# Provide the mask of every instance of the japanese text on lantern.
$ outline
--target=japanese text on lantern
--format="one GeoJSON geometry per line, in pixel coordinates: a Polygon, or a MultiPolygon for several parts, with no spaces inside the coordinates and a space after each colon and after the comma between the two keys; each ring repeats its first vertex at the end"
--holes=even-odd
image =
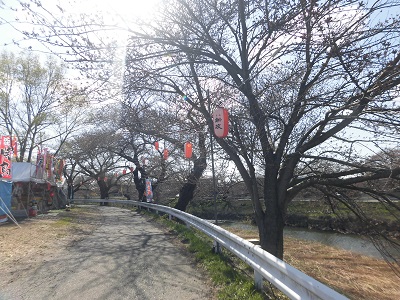
{"type": "Polygon", "coordinates": [[[213,116],[213,120],[214,132],[217,137],[222,138],[226,137],[228,134],[228,128],[229,130],[228,123],[228,113],[227,109],[220,107],[219,107],[214,111],[213,116]]]}

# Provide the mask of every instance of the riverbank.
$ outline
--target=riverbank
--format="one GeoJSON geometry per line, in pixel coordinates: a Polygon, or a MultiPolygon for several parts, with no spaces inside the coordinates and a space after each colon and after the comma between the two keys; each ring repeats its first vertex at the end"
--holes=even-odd
{"type": "MultiPolygon", "coordinates": [[[[323,201],[310,201],[293,201],[289,204],[285,220],[286,226],[332,231],[365,235],[382,235],[398,239],[400,239],[400,211],[389,207],[379,202],[359,202],[355,203],[359,212],[362,212],[363,221],[356,217],[349,207],[342,204],[338,204],[333,208],[323,201]]],[[[254,222],[254,215],[251,200],[233,200],[228,203],[218,200],[216,204],[210,201],[195,201],[189,205],[188,212],[205,219],[215,219],[215,211],[219,220],[232,220],[241,221],[246,220],[254,222]]]]}
{"type": "MultiPolygon", "coordinates": [[[[327,285],[343,293],[351,299],[380,299],[385,300],[400,299],[400,288],[398,284],[399,279],[384,261],[323,245],[320,243],[285,237],[285,252],[284,259],[291,265],[327,285]]],[[[88,207],[84,208],[75,208],[68,212],[61,211],[26,220],[22,229],[12,224],[0,226],[0,237],[8,242],[0,244],[0,257],[3,263],[0,269],[5,275],[8,271],[18,277],[18,271],[26,268],[24,262],[36,262],[42,259],[46,259],[62,248],[67,247],[91,234],[93,230],[102,224],[102,217],[95,212],[94,208],[88,207]]],[[[252,230],[243,230],[228,228],[228,230],[244,238],[254,238],[258,236],[256,228],[252,230]]]]}
{"type": "Polygon", "coordinates": [[[357,218],[349,208],[342,204],[337,205],[334,209],[322,201],[293,201],[288,207],[286,219],[286,225],[288,226],[331,231],[335,231],[343,233],[351,233],[365,235],[382,235],[398,239],[400,239],[400,211],[395,209],[391,210],[386,206],[379,202],[357,202],[357,210],[362,213],[363,220],[357,218]]]}
{"type": "MultiPolygon", "coordinates": [[[[290,237],[285,237],[284,242],[284,260],[291,265],[310,276],[344,294],[351,299],[387,300],[400,299],[400,293],[399,278],[388,264],[384,260],[358,254],[331,246],[327,246],[317,242],[303,240],[290,237]]],[[[245,239],[252,239],[257,238],[258,234],[257,230],[241,229],[227,225],[220,226],[232,232],[245,239]]]]}

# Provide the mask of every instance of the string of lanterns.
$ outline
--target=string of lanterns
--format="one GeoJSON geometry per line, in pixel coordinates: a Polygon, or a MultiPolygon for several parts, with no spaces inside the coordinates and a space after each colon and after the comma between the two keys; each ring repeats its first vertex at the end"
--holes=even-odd
{"type": "MultiPolygon", "coordinates": [[[[228,110],[222,107],[218,107],[214,112],[212,116],[214,133],[218,138],[223,138],[227,136],[229,131],[229,115],[228,110]]],[[[184,157],[188,159],[192,158],[193,148],[193,144],[189,141],[184,144],[184,157]]],[[[165,148],[163,151],[163,159],[166,160],[168,159],[169,155],[168,149],[165,148]]],[[[154,144],[155,150],[158,151],[159,149],[159,142],[155,140],[154,144]]]]}

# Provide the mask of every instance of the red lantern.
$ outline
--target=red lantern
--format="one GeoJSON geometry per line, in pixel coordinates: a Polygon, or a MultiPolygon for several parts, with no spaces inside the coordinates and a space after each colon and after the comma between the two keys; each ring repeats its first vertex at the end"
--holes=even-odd
{"type": "Polygon", "coordinates": [[[155,141],[154,145],[156,150],[158,151],[159,149],[159,142],[157,141],[155,141]]]}
{"type": "Polygon", "coordinates": [[[192,143],[188,142],[186,142],[184,146],[184,147],[185,158],[189,158],[188,159],[192,157],[192,143]]]}
{"type": "Polygon", "coordinates": [[[127,172],[126,169],[123,169],[123,174],[124,176],[127,172]]]}
{"type": "Polygon", "coordinates": [[[167,160],[168,158],[168,151],[169,150],[165,149],[164,148],[163,155],[164,160],[167,160]]]}
{"type": "Polygon", "coordinates": [[[222,138],[226,137],[228,134],[229,126],[228,122],[229,122],[228,110],[224,108],[220,107],[219,107],[214,111],[213,116],[213,122],[214,132],[217,137],[222,138]]]}

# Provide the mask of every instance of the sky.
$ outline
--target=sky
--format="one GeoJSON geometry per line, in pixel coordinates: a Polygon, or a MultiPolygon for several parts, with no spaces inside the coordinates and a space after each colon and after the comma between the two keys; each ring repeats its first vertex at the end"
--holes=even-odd
{"type": "MultiPolygon", "coordinates": [[[[82,19],[81,14],[98,14],[102,16],[105,24],[117,24],[122,27],[128,27],[130,19],[145,18],[150,16],[156,5],[159,0],[73,0],[40,0],[43,8],[49,12],[58,20],[70,21],[73,19],[82,19]]],[[[39,55],[43,62],[47,59],[47,55],[53,52],[58,53],[63,53],[68,50],[46,45],[34,40],[27,40],[21,32],[22,31],[32,32],[33,26],[31,23],[32,18],[22,9],[20,2],[29,2],[29,0],[0,0],[0,52],[5,51],[17,53],[29,47],[39,55]]],[[[96,35],[110,35],[113,40],[117,38],[119,45],[118,51],[113,58],[114,62],[112,67],[114,75],[118,79],[114,81],[122,84],[123,80],[118,78],[122,76],[121,67],[125,60],[125,51],[128,33],[127,31],[122,30],[116,34],[115,32],[109,33],[108,31],[96,32],[96,35]]],[[[71,80],[76,80],[76,84],[80,85],[82,81],[79,71],[75,69],[73,64],[68,63],[69,68],[66,76],[71,80]]],[[[46,17],[46,13],[42,8],[38,10],[46,17]]],[[[95,86],[90,80],[85,80],[87,84],[95,86]]],[[[116,87],[116,92],[111,92],[114,94],[119,94],[118,90],[122,87],[116,87]]],[[[35,5],[31,4],[34,9],[37,9],[35,5]]],[[[47,14],[48,20],[51,14],[47,14]]],[[[39,31],[36,27],[35,31],[39,31]]]]}
{"type": "MultiPolygon", "coordinates": [[[[122,26],[126,26],[130,19],[136,18],[150,16],[157,4],[158,0],[110,0],[71,0],[67,1],[53,0],[41,0],[42,6],[49,11],[58,17],[63,17],[70,15],[79,18],[81,13],[93,13],[97,12],[101,14],[106,21],[117,22],[122,26]]],[[[28,42],[23,40],[23,36],[19,31],[25,30],[32,31],[32,25],[28,23],[29,17],[21,8],[18,0],[0,0],[0,51],[5,49],[9,51],[19,51],[19,49],[12,41],[18,42],[23,47],[33,46],[35,50],[39,48],[43,51],[48,51],[42,47],[33,41],[28,42]]]]}

